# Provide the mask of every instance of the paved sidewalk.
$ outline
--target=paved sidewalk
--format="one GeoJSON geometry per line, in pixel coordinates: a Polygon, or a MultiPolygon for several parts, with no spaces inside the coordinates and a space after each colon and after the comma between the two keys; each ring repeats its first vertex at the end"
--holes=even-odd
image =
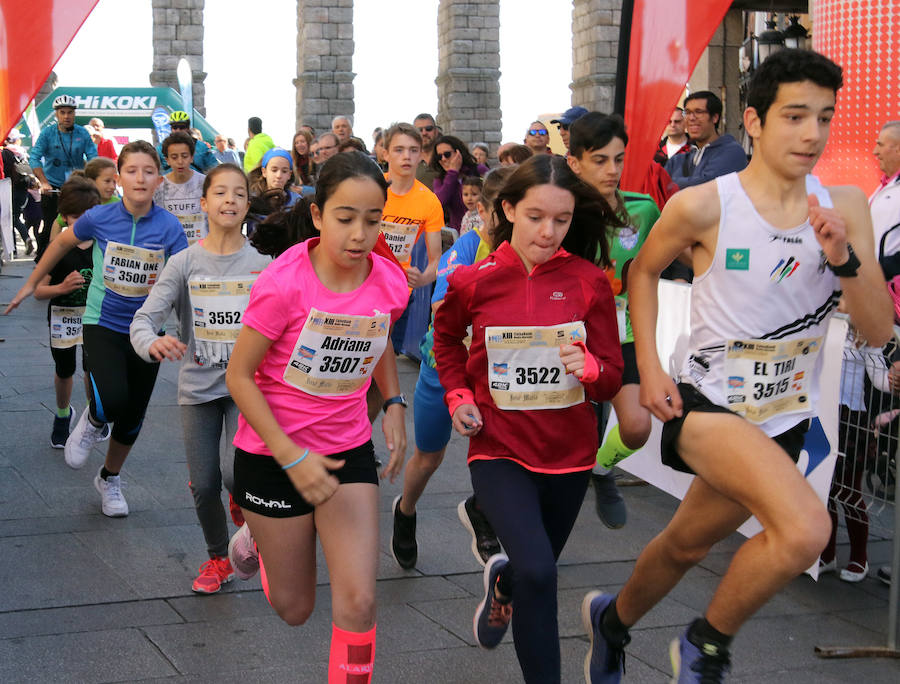
{"type": "MultiPolygon", "coordinates": [[[[330,634],[329,595],[324,560],[319,565],[318,607],[307,625],[290,629],[270,610],[257,580],[232,583],[219,595],[197,596],[189,589],[198,567],[207,557],[188,488],[180,419],[175,397],[177,366],[167,363],[162,367],[143,431],[123,471],[124,491],[132,513],[123,520],[103,517],[91,481],[102,462],[102,449],[95,449],[83,471],[66,467],[62,452],[48,447],[54,400],[45,304],[31,299],[9,317],[0,317],[0,476],[0,682],[325,682],[330,634]]],[[[519,682],[521,678],[510,636],[492,653],[474,646],[471,619],[481,591],[481,572],[469,549],[469,537],[457,520],[456,505],[469,491],[464,439],[454,435],[444,462],[427,489],[418,509],[419,566],[414,572],[398,569],[389,552],[391,501],[400,490],[399,483],[381,485],[381,554],[378,578],[378,639],[374,682],[395,683],[519,682]]],[[[855,681],[870,684],[900,682],[900,662],[888,660],[822,661],[812,653],[816,645],[885,645],[888,588],[872,578],[851,586],[831,576],[816,584],[806,577],[798,578],[751,621],[736,640],[732,682],[783,682],[793,684],[855,681]]],[[[630,518],[624,530],[609,531],[597,521],[591,490],[559,564],[559,613],[564,682],[580,682],[587,641],[580,624],[579,605],[585,591],[599,586],[615,590],[625,580],[639,552],[672,515],[677,501],[649,486],[624,488],[630,518]]],[[[664,682],[670,675],[666,646],[703,608],[741,538],[732,537],[699,566],[635,629],[628,649],[626,682],[664,682]]],[[[31,270],[31,261],[6,263],[0,275],[0,302],[3,308],[31,270]]],[[[888,560],[891,542],[876,537],[869,543],[873,568],[888,560]]],[[[418,367],[402,359],[401,383],[411,398],[418,367]]],[[[73,401],[79,414],[85,405],[78,379],[73,401]]],[[[384,456],[383,438],[376,423],[375,450],[384,456]]],[[[410,412],[407,431],[411,443],[413,434],[410,412]]],[[[839,560],[847,554],[845,543],[839,547],[839,560]]]]}

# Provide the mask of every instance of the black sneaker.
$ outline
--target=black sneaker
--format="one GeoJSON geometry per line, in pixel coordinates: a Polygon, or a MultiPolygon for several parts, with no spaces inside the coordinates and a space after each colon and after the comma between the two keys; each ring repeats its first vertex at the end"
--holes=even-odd
{"type": "Polygon", "coordinates": [[[612,472],[602,475],[591,472],[591,480],[594,486],[596,499],[596,512],[602,523],[610,529],[619,529],[625,526],[627,518],[627,509],[623,498],[617,486],[612,472]]]}
{"type": "Polygon", "coordinates": [[[501,553],[501,546],[488,520],[478,508],[473,495],[458,504],[457,510],[459,519],[472,536],[471,550],[479,564],[484,566],[490,557],[501,553]]]}
{"type": "Polygon", "coordinates": [[[391,541],[391,549],[393,557],[400,567],[404,569],[411,569],[415,567],[417,560],[416,525],[416,515],[406,516],[400,511],[399,506],[401,495],[397,495],[392,504],[393,518],[393,531],[391,541]]]}
{"type": "Polygon", "coordinates": [[[890,586],[891,580],[892,570],[890,566],[883,566],[878,568],[876,575],[879,580],[884,584],[890,586]]]}
{"type": "Polygon", "coordinates": [[[59,449],[63,449],[70,434],[74,415],[74,409],[69,405],[69,415],[63,419],[55,415],[50,443],[52,448],[59,449]]]}

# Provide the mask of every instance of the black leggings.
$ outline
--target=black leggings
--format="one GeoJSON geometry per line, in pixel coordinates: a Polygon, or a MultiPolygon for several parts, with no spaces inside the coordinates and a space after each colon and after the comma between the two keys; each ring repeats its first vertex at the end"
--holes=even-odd
{"type": "Polygon", "coordinates": [[[477,460],[470,463],[470,473],[474,491],[480,507],[490,522],[510,559],[510,563],[499,578],[499,592],[513,598],[512,628],[516,652],[525,682],[558,683],[561,677],[557,608],[557,561],[577,518],[588,485],[590,471],[562,474],[543,474],[530,471],[508,459],[477,460]]]}
{"type": "Polygon", "coordinates": [[[128,334],[116,332],[96,324],[83,325],[84,353],[88,366],[91,389],[90,414],[97,422],[114,423],[111,438],[124,445],[132,445],[136,441],[154,386],[160,364],[144,362],[132,348],[128,334]]]}

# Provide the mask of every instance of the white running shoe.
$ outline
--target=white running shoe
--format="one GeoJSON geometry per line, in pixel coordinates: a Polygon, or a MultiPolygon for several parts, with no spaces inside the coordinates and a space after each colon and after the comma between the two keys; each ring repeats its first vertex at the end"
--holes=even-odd
{"type": "Polygon", "coordinates": [[[86,407],[74,429],[69,436],[65,444],[64,453],[66,464],[75,470],[83,467],[87,460],[91,449],[94,444],[102,440],[103,427],[96,427],[89,421],[89,407],[86,407]]]}
{"type": "Polygon", "coordinates": [[[94,479],[94,485],[101,496],[101,509],[103,514],[109,517],[123,517],[127,516],[129,512],[128,505],[122,494],[121,487],[121,479],[119,475],[114,476],[110,475],[105,481],[100,475],[99,470],[94,479]]]}

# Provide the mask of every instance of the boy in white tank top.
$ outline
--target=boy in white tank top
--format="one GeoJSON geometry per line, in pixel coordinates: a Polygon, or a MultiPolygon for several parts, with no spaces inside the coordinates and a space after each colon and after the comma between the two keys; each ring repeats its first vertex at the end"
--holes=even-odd
{"type": "Polygon", "coordinates": [[[584,600],[581,611],[592,642],[584,667],[587,682],[620,682],[628,630],[675,586],[686,572],[753,514],[764,529],[739,548],[705,612],[669,647],[676,682],[723,681],[729,666],[729,645],[739,628],[787,583],[814,563],[829,539],[829,513],[791,460],[798,458],[810,415],[815,413],[816,390],[809,378],[816,374],[822,332],[841,294],[855,325],[870,344],[881,346],[892,336],[892,306],[874,255],[872,226],[863,192],[852,186],[825,188],[808,176],[825,147],[842,78],[841,68],[812,51],[784,50],[769,58],[757,71],[750,86],[743,122],[754,143],[754,156],[745,171],[681,191],[670,200],[630,270],[630,302],[642,403],[663,423],[663,462],[697,475],[668,526],[642,551],[630,578],[617,596],[592,591],[584,600]],[[660,363],[656,349],[657,287],[660,271],[685,249],[691,247],[696,278],[692,293],[691,354],[676,384],[660,363]],[[759,355],[786,355],[789,361],[771,362],[759,355]]]}

